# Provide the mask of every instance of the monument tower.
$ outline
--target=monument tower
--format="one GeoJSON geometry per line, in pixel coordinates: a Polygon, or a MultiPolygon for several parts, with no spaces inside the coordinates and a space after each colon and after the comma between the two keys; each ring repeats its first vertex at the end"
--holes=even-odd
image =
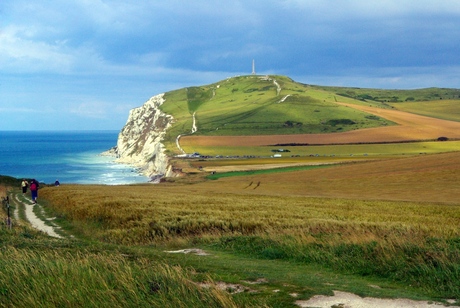
{"type": "Polygon", "coordinates": [[[252,65],[252,75],[256,75],[255,68],[255,62],[253,58],[252,65]]]}

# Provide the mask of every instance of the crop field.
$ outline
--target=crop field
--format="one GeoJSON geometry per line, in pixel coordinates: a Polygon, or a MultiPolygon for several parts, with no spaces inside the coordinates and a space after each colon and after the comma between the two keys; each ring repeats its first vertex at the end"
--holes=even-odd
{"type": "Polygon", "coordinates": [[[460,100],[438,100],[434,101],[414,102],[395,103],[391,103],[391,105],[399,110],[413,113],[427,116],[437,118],[454,121],[460,122],[460,100]]]}
{"type": "MultiPolygon", "coordinates": [[[[41,196],[48,201],[48,208],[71,223],[75,234],[110,244],[138,247],[150,246],[186,248],[191,246],[214,252],[221,251],[262,260],[277,260],[321,266],[350,274],[385,278],[396,283],[406,283],[423,291],[425,295],[458,297],[460,276],[457,269],[460,262],[458,245],[460,216],[460,152],[455,152],[339,165],[316,169],[230,177],[217,180],[202,180],[193,184],[170,181],[157,185],[102,186],[84,185],[64,185],[58,188],[51,187],[41,190],[41,196]]],[[[204,266],[209,261],[200,261],[200,267],[204,266]]]]}
{"type": "Polygon", "coordinates": [[[383,157],[392,157],[398,155],[411,155],[435,153],[457,151],[460,147],[460,141],[446,141],[444,142],[434,141],[428,142],[407,142],[397,143],[363,144],[328,145],[294,146],[262,146],[258,147],[254,146],[212,146],[196,145],[185,147],[190,153],[197,152],[203,155],[216,156],[222,156],[221,160],[227,156],[241,156],[254,156],[264,160],[257,161],[253,158],[249,159],[243,159],[241,163],[234,159],[224,161],[230,165],[241,164],[275,164],[280,162],[280,158],[268,159],[276,153],[281,154],[282,158],[292,158],[288,162],[317,162],[322,160],[326,162],[342,160],[340,161],[348,160],[349,156],[353,156],[354,159],[374,158],[374,156],[383,157]],[[273,152],[281,149],[286,152],[273,152]],[[300,157],[290,157],[299,155],[300,157]]]}
{"type": "Polygon", "coordinates": [[[364,143],[395,142],[421,140],[433,140],[443,136],[449,138],[460,139],[460,122],[450,121],[417,115],[395,110],[384,109],[359,105],[343,104],[352,108],[356,108],[386,118],[399,124],[400,125],[387,127],[364,129],[340,133],[318,134],[288,135],[254,136],[186,136],[180,139],[181,146],[185,149],[192,146],[263,146],[281,144],[331,144],[364,143]]]}

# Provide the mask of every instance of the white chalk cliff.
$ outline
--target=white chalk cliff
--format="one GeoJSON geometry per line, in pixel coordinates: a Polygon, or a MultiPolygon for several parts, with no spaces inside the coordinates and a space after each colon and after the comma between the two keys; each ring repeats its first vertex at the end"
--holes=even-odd
{"type": "Polygon", "coordinates": [[[143,174],[153,179],[158,179],[163,176],[172,176],[168,157],[165,153],[165,149],[162,143],[167,130],[171,125],[174,120],[172,116],[168,115],[161,111],[159,107],[165,102],[164,94],[160,94],[151,98],[140,107],[131,110],[126,124],[120,132],[118,137],[117,146],[112,149],[112,154],[116,155],[118,162],[131,165],[137,168],[143,174]]]}

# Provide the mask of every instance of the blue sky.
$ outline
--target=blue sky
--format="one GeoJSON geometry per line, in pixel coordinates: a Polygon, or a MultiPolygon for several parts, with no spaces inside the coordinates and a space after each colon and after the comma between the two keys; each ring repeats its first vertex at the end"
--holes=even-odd
{"type": "Polygon", "coordinates": [[[0,130],[93,130],[97,129],[120,130],[126,122],[130,109],[140,106],[151,96],[178,88],[212,83],[231,76],[251,73],[252,60],[255,59],[257,74],[282,74],[304,83],[325,85],[401,89],[432,87],[460,88],[460,1],[450,0],[243,0],[181,0],[141,0],[137,1],[125,0],[1,0],[0,6],[0,130]]]}

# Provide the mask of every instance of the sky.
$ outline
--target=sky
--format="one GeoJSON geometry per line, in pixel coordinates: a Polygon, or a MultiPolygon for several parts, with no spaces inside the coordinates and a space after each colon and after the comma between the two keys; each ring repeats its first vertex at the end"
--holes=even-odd
{"type": "Polygon", "coordinates": [[[257,74],[276,74],[289,76],[296,81],[308,84],[391,89],[411,89],[431,87],[460,88],[460,1],[453,0],[170,0],[0,0],[0,130],[121,130],[127,120],[130,109],[140,106],[152,96],[179,88],[209,84],[237,75],[251,74],[254,59],[257,74]]]}

